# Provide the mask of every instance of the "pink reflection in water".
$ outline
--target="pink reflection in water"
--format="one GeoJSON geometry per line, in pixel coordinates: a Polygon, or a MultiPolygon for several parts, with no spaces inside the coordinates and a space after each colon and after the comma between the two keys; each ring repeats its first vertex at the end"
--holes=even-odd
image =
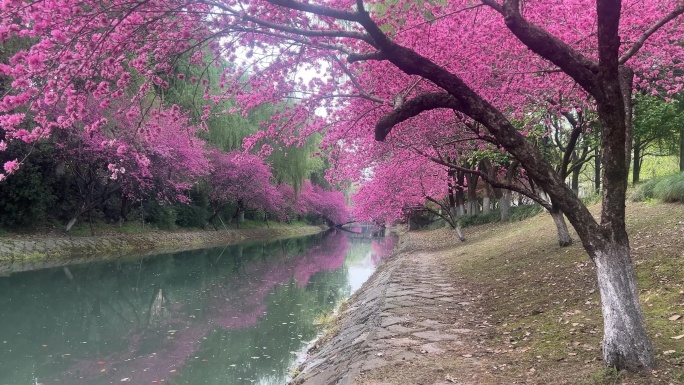
{"type": "Polygon", "coordinates": [[[297,287],[304,287],[316,272],[340,269],[343,265],[348,247],[347,237],[339,231],[326,237],[322,243],[295,257],[282,256],[275,261],[271,259],[254,261],[246,265],[239,275],[232,275],[224,281],[210,285],[210,306],[209,319],[202,323],[195,322],[190,310],[195,304],[166,303],[167,314],[156,314],[155,301],[166,301],[161,290],[157,292],[157,297],[151,308],[151,323],[145,329],[136,328],[123,338],[129,342],[125,351],[104,357],[78,361],[53,381],[45,380],[45,384],[60,384],[83,385],[95,382],[143,384],[161,383],[181,373],[182,367],[190,358],[195,356],[202,340],[218,327],[227,330],[247,328],[256,325],[266,311],[265,297],[273,291],[276,285],[288,285],[293,278],[297,287]],[[154,338],[158,339],[154,354],[140,354],[142,342],[154,338]]]}

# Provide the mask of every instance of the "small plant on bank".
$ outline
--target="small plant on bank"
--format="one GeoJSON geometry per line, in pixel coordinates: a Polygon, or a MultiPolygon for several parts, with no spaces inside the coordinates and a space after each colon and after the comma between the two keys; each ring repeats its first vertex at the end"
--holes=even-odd
{"type": "Polygon", "coordinates": [[[586,383],[586,385],[618,385],[622,383],[623,378],[622,373],[614,368],[604,368],[599,370],[592,375],[591,380],[586,383]]]}

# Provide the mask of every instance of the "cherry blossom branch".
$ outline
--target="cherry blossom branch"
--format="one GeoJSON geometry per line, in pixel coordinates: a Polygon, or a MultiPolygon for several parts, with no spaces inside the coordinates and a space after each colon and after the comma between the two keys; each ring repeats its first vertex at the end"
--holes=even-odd
{"type": "Polygon", "coordinates": [[[272,29],[301,36],[312,37],[350,38],[364,41],[373,46],[375,45],[371,38],[367,35],[352,31],[334,30],[318,30],[300,29],[270,22],[247,15],[243,15],[243,19],[247,21],[252,22],[263,27],[272,29]]]}
{"type": "Polygon", "coordinates": [[[501,6],[493,0],[482,0],[482,3],[489,6],[504,17],[505,22],[510,31],[524,44],[533,51],[557,66],[571,77],[593,96],[599,92],[599,86],[597,82],[598,64],[594,61],[576,51],[570,46],[555,36],[526,20],[521,14],[518,0],[506,0],[501,6]]]}
{"type": "Polygon", "coordinates": [[[492,187],[504,189],[520,193],[532,199],[543,207],[547,209],[551,208],[550,204],[534,193],[514,185],[500,182],[492,178],[488,175],[480,171],[461,166],[444,160],[441,156],[439,158],[428,154],[417,148],[412,147],[412,150],[418,154],[438,164],[460,171],[474,175],[477,175],[491,185],[492,187]]]}
{"type": "Polygon", "coordinates": [[[684,3],[682,3],[672,11],[665,16],[644,32],[637,40],[618,60],[619,64],[624,64],[639,51],[649,37],[670,21],[676,18],[684,13],[684,3]]]}
{"type": "Polygon", "coordinates": [[[343,72],[347,75],[354,86],[359,92],[360,96],[365,99],[379,103],[383,103],[386,102],[382,99],[369,94],[369,93],[365,92],[361,86],[358,82],[356,78],[342,61],[336,56],[332,54],[332,59],[339,65],[343,72]]]}
{"type": "Polygon", "coordinates": [[[484,6],[484,4],[476,4],[474,5],[465,7],[445,14],[426,21],[399,30],[396,34],[399,34],[418,27],[425,24],[432,23],[441,19],[466,11],[478,8],[484,6]]]}

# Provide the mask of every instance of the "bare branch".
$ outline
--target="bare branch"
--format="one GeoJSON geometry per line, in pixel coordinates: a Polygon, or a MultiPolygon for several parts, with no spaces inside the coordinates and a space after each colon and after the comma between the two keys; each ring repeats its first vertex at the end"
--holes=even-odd
{"type": "Polygon", "coordinates": [[[478,176],[495,188],[499,188],[517,192],[526,196],[543,206],[545,208],[549,209],[551,208],[550,204],[537,195],[518,186],[508,183],[503,183],[480,171],[475,170],[446,161],[445,162],[441,156],[439,158],[432,156],[414,147],[411,149],[418,154],[438,164],[469,174],[478,176]]]}

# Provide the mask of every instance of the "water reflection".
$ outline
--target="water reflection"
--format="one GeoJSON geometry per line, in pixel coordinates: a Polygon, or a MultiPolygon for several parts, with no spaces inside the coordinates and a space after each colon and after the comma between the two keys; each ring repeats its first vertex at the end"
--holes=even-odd
{"type": "Polygon", "coordinates": [[[105,384],[127,382],[134,384],[170,383],[175,384],[281,384],[302,345],[317,334],[313,319],[329,312],[367,279],[377,264],[393,248],[393,238],[363,238],[339,232],[256,244],[246,244],[100,263],[94,263],[15,274],[0,280],[0,384],[105,384]]]}

